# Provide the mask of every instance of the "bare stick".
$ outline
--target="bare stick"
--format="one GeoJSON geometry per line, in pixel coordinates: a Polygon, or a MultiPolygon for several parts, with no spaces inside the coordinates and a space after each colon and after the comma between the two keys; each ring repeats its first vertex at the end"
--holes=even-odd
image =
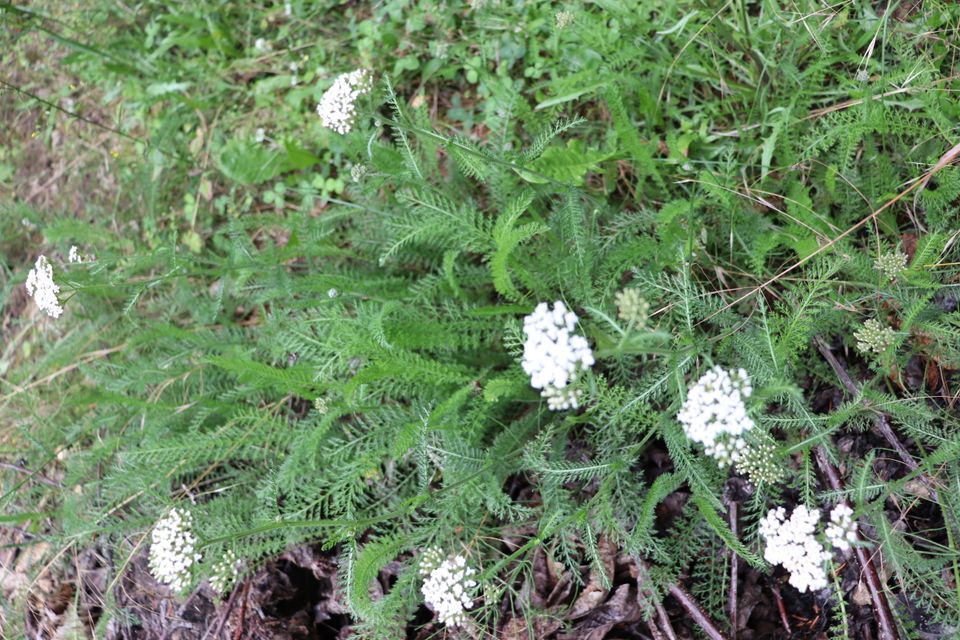
{"type": "MultiPolygon", "coordinates": [[[[731,563],[730,570],[730,583],[728,604],[731,629],[731,636],[732,640],[736,640],[738,631],[738,556],[736,552],[732,550],[730,552],[731,563]]],[[[730,501],[728,508],[729,524],[734,537],[739,538],[738,525],[738,504],[734,501],[730,501]]]]}
{"type": "Polygon", "coordinates": [[[704,612],[690,594],[677,584],[674,584],[669,587],[669,592],[682,606],[687,612],[691,618],[711,640],[727,640],[710,618],[704,612]]]}
{"type": "Polygon", "coordinates": [[[781,593],[778,584],[771,581],[771,590],[774,596],[781,623],[787,633],[792,635],[792,630],[781,593]]]}
{"type": "MultiPolygon", "coordinates": [[[[817,348],[834,371],[844,388],[855,400],[861,396],[861,390],[852,379],[849,374],[833,353],[826,341],[820,336],[814,336],[814,342],[817,348]]],[[[911,471],[916,471],[919,465],[900,441],[891,427],[885,415],[877,412],[875,419],[875,425],[878,432],[894,449],[900,458],[911,471]]],[[[872,403],[865,401],[863,405],[870,407],[872,403]]],[[[938,499],[934,494],[934,500],[938,499]]]]}
{"type": "Polygon", "coordinates": [[[0,461],[0,468],[4,468],[16,471],[28,475],[30,478],[49,486],[63,489],[62,484],[56,481],[51,479],[38,471],[33,471],[14,463],[0,461]]]}
{"type": "Polygon", "coordinates": [[[659,601],[655,601],[654,604],[662,629],[667,635],[670,640],[678,640],[675,630],[673,628],[668,615],[662,605],[659,601]]]}

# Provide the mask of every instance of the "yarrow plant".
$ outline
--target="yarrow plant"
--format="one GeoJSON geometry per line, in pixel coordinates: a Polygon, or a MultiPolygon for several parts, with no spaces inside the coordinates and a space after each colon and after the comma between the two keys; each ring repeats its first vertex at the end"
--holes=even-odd
{"type": "Polygon", "coordinates": [[[574,312],[568,310],[562,301],[556,301],[552,309],[545,301],[538,304],[533,313],[525,317],[523,331],[526,337],[521,368],[531,377],[531,386],[541,390],[541,396],[547,399],[549,408],[553,410],[579,407],[580,394],[566,388],[576,382],[578,372],[588,370],[594,363],[594,355],[585,337],[574,333],[578,318],[574,312]]]}
{"type": "Polygon", "coordinates": [[[430,548],[423,553],[419,569],[425,579],[421,590],[427,605],[436,612],[438,618],[443,624],[454,627],[464,624],[467,618],[465,612],[474,605],[469,592],[479,584],[471,578],[477,572],[472,568],[467,566],[465,557],[458,555],[446,558],[438,548],[430,548]]]}
{"type": "Polygon", "coordinates": [[[57,295],[60,291],[59,287],[54,281],[52,267],[46,257],[42,255],[37,258],[34,268],[28,274],[25,284],[27,291],[33,298],[39,308],[53,318],[59,318],[64,312],[57,295]]]}
{"type": "Polygon", "coordinates": [[[751,396],[752,388],[746,370],[740,369],[731,373],[718,366],[714,366],[701,377],[690,389],[677,418],[688,438],[703,445],[706,454],[715,458],[722,467],[738,461],[747,445],[742,435],[754,427],[754,422],[747,414],[744,398],[751,396]]]}
{"type": "Polygon", "coordinates": [[[769,510],[767,514],[760,522],[759,531],[765,542],[764,558],[772,564],[781,565],[789,572],[789,583],[802,592],[820,590],[828,585],[824,562],[831,556],[815,536],[820,517],[819,510],[811,510],[803,505],[798,505],[787,520],[785,509],[781,507],[769,510]]]}
{"type": "Polygon", "coordinates": [[[825,530],[825,534],[831,545],[838,549],[845,551],[851,549],[851,544],[857,540],[857,525],[853,518],[853,509],[848,505],[844,503],[839,503],[830,511],[830,523],[825,530]]]}
{"type": "Polygon", "coordinates": [[[176,592],[183,591],[189,583],[191,567],[200,560],[200,554],[196,550],[196,539],[192,531],[193,525],[192,513],[184,509],[174,507],[158,521],[152,532],[149,559],[149,565],[151,572],[157,580],[168,585],[176,592]]]}
{"type": "Polygon", "coordinates": [[[351,132],[356,112],[356,103],[359,97],[369,92],[372,87],[372,78],[370,72],[364,69],[358,69],[351,72],[342,74],[336,78],[333,84],[323,95],[317,106],[317,112],[320,117],[323,126],[342,135],[351,132]]]}

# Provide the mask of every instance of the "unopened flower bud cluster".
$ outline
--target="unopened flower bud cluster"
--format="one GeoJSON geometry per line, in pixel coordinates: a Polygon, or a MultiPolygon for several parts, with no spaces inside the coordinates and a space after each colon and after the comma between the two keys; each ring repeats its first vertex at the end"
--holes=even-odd
{"type": "Polygon", "coordinates": [[[158,521],[152,532],[149,559],[149,566],[152,574],[159,581],[169,585],[175,592],[183,591],[189,583],[191,567],[200,560],[200,555],[196,550],[196,539],[192,531],[193,524],[192,515],[189,511],[175,507],[158,521]]]}
{"type": "MultiPolygon", "coordinates": [[[[567,410],[572,409],[578,409],[583,395],[583,390],[570,385],[560,389],[553,387],[547,386],[542,390],[541,395],[547,402],[548,408],[553,411],[567,410]]],[[[571,383],[575,382],[577,378],[573,377],[571,383]]]]}
{"type": "Polygon", "coordinates": [[[552,308],[545,302],[538,304],[533,313],[525,317],[523,331],[526,337],[521,367],[531,378],[531,386],[542,390],[541,395],[548,400],[548,405],[551,409],[576,408],[579,404],[580,395],[576,392],[566,391],[567,387],[576,381],[578,372],[588,370],[594,363],[594,356],[586,338],[573,332],[579,319],[574,312],[568,310],[562,301],[556,301],[552,308]]]}
{"type": "Polygon", "coordinates": [[[212,568],[210,580],[210,584],[213,589],[219,593],[223,594],[239,579],[242,564],[240,559],[233,550],[227,550],[220,559],[215,562],[212,568]]]}
{"type": "Polygon", "coordinates": [[[751,395],[752,389],[747,372],[742,369],[730,372],[717,365],[702,375],[698,382],[689,389],[687,397],[677,417],[688,438],[703,445],[706,454],[713,457],[723,466],[738,462],[747,445],[742,435],[754,427],[754,423],[747,413],[744,399],[751,395]]]}
{"type": "Polygon", "coordinates": [[[649,311],[650,305],[641,295],[639,290],[632,288],[628,288],[616,293],[615,300],[619,317],[635,328],[642,328],[646,325],[649,315],[649,311]]]}
{"type": "Polygon", "coordinates": [[[317,107],[317,112],[320,117],[323,126],[340,134],[345,134],[351,131],[356,111],[356,103],[359,97],[369,92],[372,87],[372,79],[370,73],[363,68],[338,76],[331,87],[324,93],[317,107]]]}
{"type": "Polygon", "coordinates": [[[859,351],[865,355],[871,353],[881,354],[889,348],[895,341],[896,335],[892,328],[882,325],[878,320],[871,318],[866,321],[860,329],[854,332],[854,336],[857,341],[857,347],[859,351]]]}
{"type": "Polygon", "coordinates": [[[881,255],[874,261],[874,268],[884,274],[888,279],[893,280],[907,269],[908,256],[898,250],[881,255]]]}
{"type": "Polygon", "coordinates": [[[736,464],[737,471],[748,477],[750,481],[756,484],[762,483],[770,485],[775,485],[782,481],[786,474],[785,468],[777,459],[775,445],[768,443],[763,443],[755,445],[748,445],[740,454],[740,458],[736,464]]]}
{"type": "Polygon", "coordinates": [[[424,553],[420,565],[420,572],[425,579],[421,590],[427,605],[436,612],[440,622],[451,627],[462,625],[467,620],[466,611],[474,605],[469,592],[477,586],[477,582],[470,577],[476,574],[474,569],[466,565],[466,559],[461,555],[445,558],[439,549],[431,548],[424,553]]]}

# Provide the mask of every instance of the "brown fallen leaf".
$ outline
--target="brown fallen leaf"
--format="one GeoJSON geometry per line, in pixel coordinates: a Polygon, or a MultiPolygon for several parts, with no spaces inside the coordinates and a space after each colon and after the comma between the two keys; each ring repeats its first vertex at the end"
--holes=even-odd
{"type": "Polygon", "coordinates": [[[567,633],[563,633],[558,636],[558,640],[602,640],[616,624],[635,622],[641,619],[642,613],[637,603],[635,591],[631,585],[624,584],[617,587],[612,597],[606,602],[590,611],[585,618],[567,633]]]}
{"type": "Polygon", "coordinates": [[[609,591],[605,585],[611,584],[614,574],[615,558],[617,551],[616,546],[605,538],[601,537],[598,542],[598,551],[599,559],[602,564],[603,573],[601,573],[595,565],[591,566],[587,585],[580,593],[566,616],[567,619],[576,619],[585,615],[602,603],[606,598],[609,591]]]}

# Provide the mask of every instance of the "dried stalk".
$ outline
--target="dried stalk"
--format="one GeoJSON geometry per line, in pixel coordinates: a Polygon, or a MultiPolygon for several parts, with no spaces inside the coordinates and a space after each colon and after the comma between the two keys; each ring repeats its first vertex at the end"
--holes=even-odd
{"type": "MultiPolygon", "coordinates": [[[[876,432],[887,441],[896,452],[901,461],[912,471],[916,471],[920,468],[917,462],[901,442],[892,428],[885,414],[877,412],[875,416],[874,423],[876,432]]],[[[817,348],[834,371],[842,385],[855,401],[861,394],[860,389],[833,353],[826,341],[821,336],[814,336],[814,342],[817,348]]],[[[938,501],[936,490],[925,473],[917,475],[929,491],[934,501],[938,501]]],[[[865,406],[869,407],[871,402],[865,401],[865,406]]]]}
{"type": "Polygon", "coordinates": [[[778,584],[775,582],[771,581],[771,590],[774,596],[781,623],[787,634],[792,635],[793,632],[790,624],[789,619],[781,593],[778,584]]]}
{"type": "MultiPolygon", "coordinates": [[[[731,640],[737,640],[738,624],[738,554],[732,550],[730,552],[730,583],[728,605],[731,630],[731,640]]],[[[734,537],[739,538],[738,515],[738,504],[734,501],[730,501],[728,508],[729,524],[734,537]]]]}
{"type": "Polygon", "coordinates": [[[674,584],[669,587],[669,592],[683,607],[692,619],[711,640],[727,640],[710,618],[704,612],[696,601],[690,594],[677,584],[674,584]]]}
{"type": "Polygon", "coordinates": [[[0,461],[0,468],[3,468],[16,471],[29,476],[29,478],[37,481],[43,484],[56,488],[62,489],[63,487],[61,483],[51,479],[38,471],[33,471],[17,464],[3,461],[0,461]]]}

